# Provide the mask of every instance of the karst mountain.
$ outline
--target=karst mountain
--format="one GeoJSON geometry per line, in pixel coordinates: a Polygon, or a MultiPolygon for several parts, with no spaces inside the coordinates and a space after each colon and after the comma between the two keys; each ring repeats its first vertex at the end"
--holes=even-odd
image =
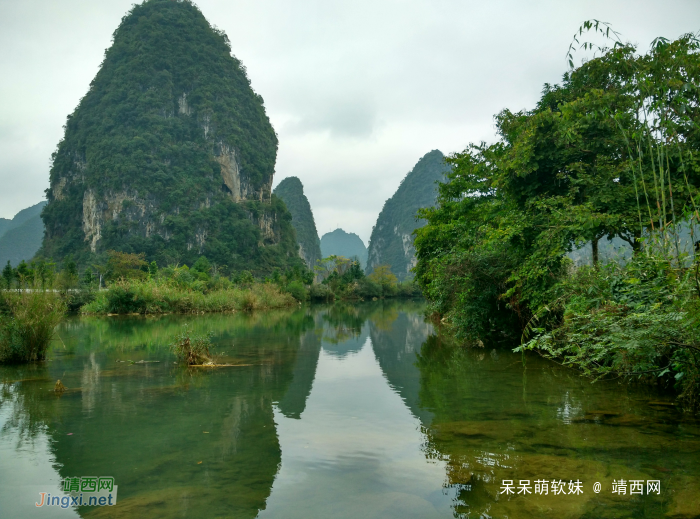
{"type": "Polygon", "coordinates": [[[66,122],[65,134],[53,156],[47,206],[41,214],[47,231],[40,254],[59,261],[70,254],[83,264],[109,250],[141,253],[161,264],[191,264],[202,254],[216,264],[235,269],[248,269],[261,273],[293,263],[300,264],[290,216],[282,202],[271,194],[278,142],[263,105],[263,98],[254,92],[244,66],[233,56],[227,35],[213,27],[190,1],[148,0],[133,7],[113,34],[113,43],[88,91],[66,122]]]}
{"type": "Polygon", "coordinates": [[[299,248],[299,254],[311,270],[321,258],[320,242],[312,210],[308,200],[303,191],[303,185],[298,177],[288,177],[281,181],[279,185],[275,188],[274,193],[284,202],[292,217],[292,226],[294,227],[299,248]]]}
{"type": "Polygon", "coordinates": [[[389,265],[400,282],[412,276],[411,270],[416,263],[413,230],[424,225],[425,221],[417,219],[416,214],[419,209],[434,206],[438,192],[437,182],[443,181],[450,169],[444,160],[444,155],[438,150],[433,150],[422,157],[410,172],[405,176],[394,195],[386,201],[374,227],[370,238],[366,271],[369,275],[378,265],[389,265]]]}

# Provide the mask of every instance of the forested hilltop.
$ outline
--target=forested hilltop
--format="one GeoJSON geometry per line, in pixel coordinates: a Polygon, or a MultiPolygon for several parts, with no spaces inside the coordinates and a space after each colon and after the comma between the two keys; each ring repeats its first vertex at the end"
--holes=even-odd
{"type": "Polygon", "coordinates": [[[288,211],[271,192],[278,140],[265,112],[262,98],[253,91],[243,66],[232,54],[227,36],[210,25],[196,6],[189,1],[149,0],[132,8],[114,33],[113,42],[88,92],[67,122],[64,136],[52,158],[48,204],[42,215],[47,231],[40,255],[61,262],[69,255],[82,266],[111,250],[142,254],[161,265],[194,263],[201,254],[216,264],[234,270],[246,269],[260,274],[300,263],[288,211]]]}
{"type": "MultiPolygon", "coordinates": [[[[631,377],[678,389],[686,405],[696,404],[700,395],[700,302],[699,257],[682,245],[682,235],[697,228],[700,200],[700,41],[692,33],[673,41],[658,38],[647,53],[638,53],[635,45],[619,43],[564,75],[561,85],[546,85],[536,107],[516,113],[506,109],[495,117],[501,139],[495,144],[472,145],[447,159],[454,169],[440,189],[437,207],[419,212],[429,223],[416,232],[417,257],[416,278],[430,302],[433,315],[463,339],[476,345],[521,342],[524,350],[532,349],[596,377],[610,375],[631,377]],[[619,239],[629,244],[632,254],[626,264],[601,262],[598,244],[603,239],[619,239]],[[586,242],[591,243],[592,265],[575,268],[566,255],[586,242]]],[[[587,22],[580,31],[593,30],[609,37],[612,33],[599,22],[587,22]]]]}
{"type": "Polygon", "coordinates": [[[360,266],[364,269],[367,262],[367,249],[364,243],[360,237],[354,233],[349,233],[340,228],[325,234],[321,238],[320,244],[323,257],[327,258],[331,256],[341,256],[350,259],[356,258],[360,261],[360,266]]]}
{"type": "Polygon", "coordinates": [[[308,200],[303,191],[303,185],[297,177],[287,177],[275,188],[274,193],[284,202],[292,217],[292,226],[294,227],[299,248],[299,254],[304,260],[309,268],[313,269],[317,261],[321,259],[320,239],[319,239],[311,207],[308,200]]]}
{"type": "Polygon", "coordinates": [[[381,265],[389,265],[393,273],[400,281],[413,276],[411,270],[416,263],[413,231],[425,224],[425,220],[418,219],[417,210],[434,206],[438,191],[437,182],[442,182],[450,169],[445,162],[443,154],[438,150],[433,150],[421,158],[412,170],[404,178],[394,195],[386,201],[374,227],[370,238],[366,270],[368,274],[381,265]]]}

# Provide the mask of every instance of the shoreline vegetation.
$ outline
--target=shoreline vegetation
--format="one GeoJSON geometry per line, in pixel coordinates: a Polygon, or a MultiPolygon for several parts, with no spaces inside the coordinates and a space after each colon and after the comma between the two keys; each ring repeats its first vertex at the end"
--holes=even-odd
{"type": "Polygon", "coordinates": [[[0,363],[19,363],[43,360],[57,326],[69,312],[85,315],[140,315],[245,312],[290,308],[309,302],[355,301],[420,296],[417,286],[411,282],[398,283],[388,266],[380,267],[366,277],[358,261],[335,256],[319,261],[315,273],[299,266],[284,272],[276,268],[269,277],[257,279],[248,271],[236,272],[226,275],[202,255],[191,267],[174,265],[159,269],[155,261],[147,263],[143,254],[109,251],[103,264],[87,266],[80,277],[78,266],[69,258],[58,271],[55,264],[40,259],[27,264],[23,262],[15,269],[8,263],[2,271],[0,295],[0,363]]]}
{"type": "MultiPolygon", "coordinates": [[[[418,212],[428,223],[416,233],[417,264],[415,276],[429,304],[429,313],[465,344],[488,346],[521,344],[515,352],[533,351],[595,379],[606,377],[650,384],[676,393],[685,409],[697,409],[700,402],[700,240],[700,154],[700,40],[692,33],[673,41],[657,38],[647,53],[638,53],[634,45],[623,43],[608,25],[592,20],[580,28],[578,38],[588,31],[613,39],[612,48],[600,48],[597,56],[573,68],[574,43],[569,50],[571,70],[565,74],[561,85],[546,85],[536,108],[515,113],[505,109],[495,117],[500,140],[493,144],[472,145],[447,159],[454,169],[440,189],[437,207],[418,212]],[[631,256],[623,261],[602,264],[598,244],[604,238],[627,241],[631,256]],[[576,267],[566,255],[588,243],[592,265],[576,267]]],[[[592,44],[573,40],[581,49],[592,44]]]]}

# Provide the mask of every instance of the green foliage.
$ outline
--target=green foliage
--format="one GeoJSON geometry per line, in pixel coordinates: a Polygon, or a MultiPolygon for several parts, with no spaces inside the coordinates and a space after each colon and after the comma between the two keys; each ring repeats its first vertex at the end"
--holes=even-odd
{"type": "Polygon", "coordinates": [[[398,282],[397,278],[392,271],[390,265],[380,265],[374,267],[373,272],[368,277],[368,279],[376,284],[381,288],[382,296],[390,296],[395,294],[397,290],[397,286],[398,282]]]}
{"type": "Polygon", "coordinates": [[[210,263],[205,256],[200,256],[200,258],[196,261],[192,267],[192,270],[198,273],[203,274],[208,278],[212,267],[210,263]]]}
{"type": "Polygon", "coordinates": [[[153,278],[157,276],[158,272],[158,267],[156,262],[155,261],[151,261],[148,267],[148,273],[149,277],[153,278]]]}
{"type": "Polygon", "coordinates": [[[359,262],[338,256],[331,256],[318,262],[315,270],[319,283],[313,284],[310,288],[310,300],[321,300],[328,301],[336,299],[347,300],[359,299],[367,300],[391,297],[420,297],[420,288],[410,280],[400,284],[388,266],[380,266],[369,276],[365,276],[359,262]]]}
{"type": "Polygon", "coordinates": [[[426,220],[417,219],[417,210],[434,206],[438,192],[436,183],[443,182],[450,169],[445,162],[443,154],[438,150],[433,150],[421,158],[410,173],[406,175],[394,195],[386,201],[374,227],[369,241],[366,271],[369,275],[374,268],[380,265],[388,264],[399,281],[413,276],[410,271],[414,260],[414,249],[412,245],[407,249],[405,245],[406,239],[411,239],[415,229],[424,225],[426,220]]]}
{"type": "Polygon", "coordinates": [[[274,193],[284,202],[292,217],[291,223],[294,228],[297,241],[301,249],[301,253],[308,267],[313,268],[317,261],[322,258],[319,238],[310,204],[303,191],[303,186],[300,180],[296,177],[287,177],[275,188],[274,193]]]}
{"type": "Polygon", "coordinates": [[[562,86],[546,86],[536,109],[515,113],[506,110],[496,117],[501,141],[492,145],[474,145],[448,159],[455,169],[440,188],[439,207],[419,212],[430,224],[417,232],[418,279],[435,312],[457,326],[465,337],[483,339],[505,332],[514,337],[537,310],[551,300],[551,290],[566,276],[565,254],[583,242],[619,236],[639,251],[642,237],[668,223],[673,199],[677,216],[693,212],[699,179],[694,151],[699,144],[694,103],[699,93],[687,82],[700,74],[696,40],[686,36],[665,47],[656,47],[647,55],[637,56],[632,46],[618,46],[565,75],[562,86]],[[655,100],[670,98],[683,116],[667,115],[655,100]],[[677,139],[672,149],[664,144],[668,139],[677,139]]]}
{"type": "Polygon", "coordinates": [[[142,280],[134,279],[117,281],[107,289],[96,294],[94,300],[82,307],[81,311],[85,314],[152,314],[175,313],[228,312],[262,310],[288,307],[296,304],[294,298],[274,285],[257,283],[244,287],[231,286],[228,280],[214,280],[207,284],[191,276],[189,269],[179,268],[169,272],[162,268],[163,278],[142,280]]]}
{"type": "Polygon", "coordinates": [[[147,266],[144,253],[137,254],[120,252],[111,250],[107,252],[108,259],[107,264],[107,274],[106,278],[111,281],[130,279],[142,279],[146,277],[146,273],[144,270],[147,266]]]}
{"type": "Polygon", "coordinates": [[[5,288],[8,290],[10,289],[14,276],[13,270],[9,260],[8,260],[2,272],[2,277],[5,284],[5,288]]]}
{"type": "Polygon", "coordinates": [[[316,302],[331,302],[335,300],[335,295],[328,285],[315,283],[309,286],[309,300],[316,302]]]}
{"type": "Polygon", "coordinates": [[[561,296],[537,318],[539,327],[531,330],[536,336],[523,345],[522,349],[534,349],[549,357],[560,359],[566,364],[578,367],[585,373],[597,378],[618,374],[657,382],[661,385],[675,385],[689,404],[694,404],[700,389],[700,364],[697,357],[700,352],[700,308],[694,270],[678,269],[664,259],[654,255],[638,254],[625,267],[612,263],[601,268],[582,267],[557,288],[561,296]],[[561,314],[563,318],[558,326],[547,326],[552,314],[561,314]]]}
{"type": "Polygon", "coordinates": [[[30,362],[44,359],[49,345],[53,337],[55,328],[63,319],[66,309],[64,302],[58,294],[51,292],[35,291],[16,292],[12,291],[0,292],[1,307],[5,310],[0,314],[0,363],[19,363],[30,362]]]}
{"type": "Polygon", "coordinates": [[[562,86],[546,85],[536,109],[515,113],[505,110],[496,117],[501,140],[493,145],[473,145],[447,159],[454,168],[440,190],[437,207],[418,212],[429,224],[417,231],[417,279],[436,316],[463,338],[474,342],[536,336],[526,345],[598,377],[610,374],[677,380],[685,398],[692,400],[698,392],[697,293],[693,290],[688,265],[693,262],[679,247],[678,229],[684,221],[692,236],[698,220],[700,125],[700,42],[691,34],[674,41],[657,40],[647,54],[639,55],[633,46],[620,44],[564,75],[562,86]],[[620,238],[630,244],[635,254],[628,266],[601,266],[598,260],[597,243],[602,238],[620,238]],[[586,242],[592,242],[594,268],[574,270],[564,254],[586,242]]]}
{"type": "Polygon", "coordinates": [[[179,362],[189,365],[200,365],[213,362],[209,350],[212,344],[211,342],[212,334],[190,336],[189,328],[185,325],[184,331],[174,337],[173,341],[170,346],[171,351],[175,354],[179,362]]]}
{"type": "Polygon", "coordinates": [[[286,291],[294,297],[298,301],[302,302],[306,301],[309,297],[308,291],[302,282],[297,280],[289,283],[286,287],[286,291]]]}

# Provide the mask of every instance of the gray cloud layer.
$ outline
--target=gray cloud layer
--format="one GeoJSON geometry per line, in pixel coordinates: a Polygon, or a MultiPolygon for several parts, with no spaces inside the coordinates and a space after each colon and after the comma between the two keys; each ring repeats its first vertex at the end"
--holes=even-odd
{"type": "MultiPolygon", "coordinates": [[[[557,83],[566,68],[564,56],[572,35],[585,18],[608,20],[626,39],[640,44],[644,50],[655,36],[674,37],[700,29],[700,2],[693,0],[639,1],[604,0],[536,1],[402,0],[307,1],[269,0],[201,0],[197,3],[211,23],[228,32],[235,55],[246,65],[254,89],[262,95],[280,142],[275,183],[292,174],[301,178],[315,214],[320,234],[340,226],[367,240],[381,206],[420,157],[435,147],[446,153],[462,150],[469,141],[494,140],[493,115],[506,107],[517,110],[533,106],[545,82],[557,83]]],[[[62,135],[62,124],[87,90],[121,17],[128,11],[133,0],[0,0],[0,187],[0,216],[8,217],[41,199],[47,186],[51,154],[62,135]]]]}

